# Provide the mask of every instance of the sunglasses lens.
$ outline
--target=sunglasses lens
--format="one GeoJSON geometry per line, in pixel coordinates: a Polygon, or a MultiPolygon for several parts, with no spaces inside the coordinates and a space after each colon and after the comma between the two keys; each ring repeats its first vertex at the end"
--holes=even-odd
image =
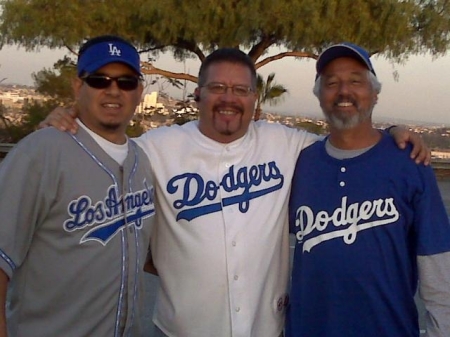
{"type": "Polygon", "coordinates": [[[93,76],[88,76],[83,80],[91,87],[97,89],[104,89],[110,86],[112,82],[112,79],[108,77],[104,76],[99,76],[91,75],[93,76]]]}
{"type": "Polygon", "coordinates": [[[138,86],[139,82],[138,78],[130,76],[131,77],[125,76],[124,77],[120,77],[116,79],[118,87],[122,90],[127,91],[135,90],[138,86]]]}
{"type": "Polygon", "coordinates": [[[84,81],[91,87],[97,89],[105,89],[109,87],[114,80],[117,84],[118,88],[125,91],[129,91],[134,90],[138,87],[139,83],[139,78],[132,76],[123,76],[115,78],[110,77],[101,75],[90,75],[86,77],[85,76],[84,81]]]}

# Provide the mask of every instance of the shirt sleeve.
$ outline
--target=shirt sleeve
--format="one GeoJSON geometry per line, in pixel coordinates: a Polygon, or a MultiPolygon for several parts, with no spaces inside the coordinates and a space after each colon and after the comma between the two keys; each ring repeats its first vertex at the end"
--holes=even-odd
{"type": "MultiPolygon", "coordinates": [[[[6,157],[0,165],[0,189],[1,193],[0,204],[0,217],[1,221],[0,232],[0,267],[10,278],[16,268],[21,265],[27,254],[35,231],[49,206],[48,194],[52,194],[58,178],[54,171],[50,172],[46,178],[41,174],[45,167],[52,166],[47,159],[53,157],[47,143],[41,141],[36,137],[32,136],[21,141],[6,157]]],[[[56,162],[52,165],[58,167],[56,162]]]]}
{"type": "Polygon", "coordinates": [[[425,306],[426,312],[426,337],[446,337],[450,336],[450,252],[446,252],[438,254],[423,256],[418,256],[419,286],[419,294],[425,306]]]}

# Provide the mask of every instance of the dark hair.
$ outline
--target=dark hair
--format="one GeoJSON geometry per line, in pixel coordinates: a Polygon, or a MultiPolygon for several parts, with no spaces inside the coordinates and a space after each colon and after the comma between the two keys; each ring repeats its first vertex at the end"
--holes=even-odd
{"type": "Polygon", "coordinates": [[[206,74],[209,67],[212,64],[224,62],[241,64],[249,68],[251,72],[252,80],[252,84],[255,88],[256,84],[256,73],[255,64],[247,54],[236,48],[219,48],[207,56],[202,63],[199,71],[198,78],[198,85],[199,87],[204,85],[206,81],[206,74]]]}
{"type": "Polygon", "coordinates": [[[84,52],[92,46],[103,42],[115,42],[113,41],[121,42],[128,45],[133,48],[135,48],[130,42],[118,36],[112,35],[102,35],[89,39],[85,42],[83,44],[80,48],[78,54],[78,60],[84,52]]]}

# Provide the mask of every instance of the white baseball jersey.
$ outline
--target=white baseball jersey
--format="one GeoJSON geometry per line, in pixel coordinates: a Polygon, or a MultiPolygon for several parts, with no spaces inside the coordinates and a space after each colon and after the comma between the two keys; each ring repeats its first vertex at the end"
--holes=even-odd
{"type": "Polygon", "coordinates": [[[7,314],[8,336],[76,337],[85,336],[143,336],[142,327],[139,320],[142,316],[142,300],[140,296],[143,268],[149,241],[151,218],[154,214],[152,179],[147,157],[133,141],[129,142],[128,155],[122,167],[104,152],[85,130],[81,129],[75,137],[52,128],[48,128],[36,132],[22,140],[0,165],[0,266],[10,278],[10,305],[7,314]]]}
{"type": "Polygon", "coordinates": [[[179,126],[163,127],[149,132],[138,139],[138,143],[150,157],[155,180],[156,213],[151,242],[152,255],[160,276],[161,285],[159,290],[153,321],[167,336],[200,337],[250,337],[277,337],[283,329],[285,307],[287,303],[287,290],[289,263],[287,200],[295,164],[300,151],[318,139],[318,136],[281,125],[264,122],[252,122],[245,136],[229,144],[219,143],[201,134],[198,128],[198,121],[179,126]]]}

